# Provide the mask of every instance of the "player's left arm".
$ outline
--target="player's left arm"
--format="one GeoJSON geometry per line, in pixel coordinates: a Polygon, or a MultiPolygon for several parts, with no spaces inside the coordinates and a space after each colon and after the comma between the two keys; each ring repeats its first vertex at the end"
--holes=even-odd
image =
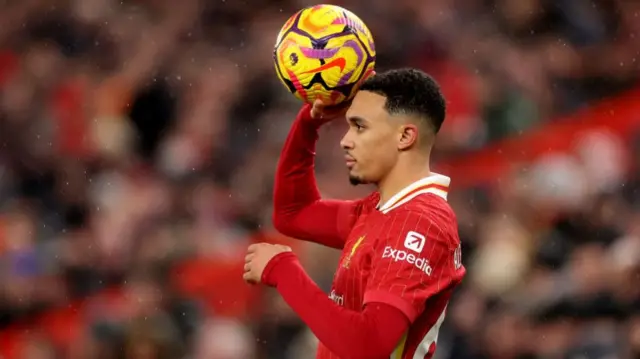
{"type": "Polygon", "coordinates": [[[453,228],[452,223],[441,209],[435,208],[431,211],[415,211],[399,209],[388,214],[383,235],[375,245],[371,271],[364,297],[364,304],[383,303],[394,307],[402,311],[411,323],[425,310],[425,304],[428,299],[460,281],[464,273],[464,267],[455,261],[456,244],[451,239],[453,228]]]}
{"type": "Polygon", "coordinates": [[[360,359],[367,359],[389,357],[408,329],[410,324],[403,312],[392,306],[382,303],[373,303],[367,306],[361,311],[356,311],[345,308],[332,301],[313,281],[305,272],[293,252],[285,252],[277,255],[269,262],[262,275],[262,282],[276,288],[283,298],[308,326],[315,335],[332,353],[341,358],[360,359]]]}

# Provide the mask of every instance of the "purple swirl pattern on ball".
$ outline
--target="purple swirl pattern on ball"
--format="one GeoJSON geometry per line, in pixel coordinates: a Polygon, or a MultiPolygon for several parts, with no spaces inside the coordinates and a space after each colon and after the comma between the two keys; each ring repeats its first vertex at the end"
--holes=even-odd
{"type": "Polygon", "coordinates": [[[338,51],[339,49],[337,48],[323,49],[315,49],[311,48],[301,47],[300,49],[304,56],[308,58],[315,59],[321,59],[330,58],[334,56],[338,51]]]}
{"type": "Polygon", "coordinates": [[[342,14],[344,15],[333,20],[332,24],[335,25],[345,25],[350,27],[366,35],[367,31],[361,23],[353,19],[345,14],[342,14]]]}
{"type": "Polygon", "coordinates": [[[360,46],[355,40],[348,40],[342,45],[353,49],[356,54],[358,58],[356,67],[355,67],[343,75],[338,82],[338,86],[342,86],[346,84],[356,69],[358,65],[363,61],[364,55],[360,46]]]}
{"type": "Polygon", "coordinates": [[[344,16],[334,19],[332,23],[334,25],[345,25],[350,27],[354,29],[362,35],[362,37],[366,38],[369,46],[371,50],[375,52],[375,45],[371,37],[367,35],[368,31],[361,22],[355,20],[348,15],[344,14],[344,16]]]}

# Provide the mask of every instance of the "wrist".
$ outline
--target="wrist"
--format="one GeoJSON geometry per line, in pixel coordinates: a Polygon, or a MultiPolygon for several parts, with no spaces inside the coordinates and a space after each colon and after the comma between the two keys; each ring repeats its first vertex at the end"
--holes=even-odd
{"type": "Polygon", "coordinates": [[[315,119],[312,115],[313,104],[305,103],[300,110],[298,114],[298,117],[301,122],[306,125],[306,127],[315,131],[317,130],[326,122],[321,119],[315,119]]]}
{"type": "Polygon", "coordinates": [[[312,106],[312,105],[308,103],[304,103],[298,113],[298,118],[299,118],[303,121],[308,123],[313,121],[313,118],[311,114],[312,106]]]}
{"type": "Polygon", "coordinates": [[[273,257],[267,264],[262,274],[261,282],[266,285],[276,287],[280,279],[296,267],[300,266],[297,256],[292,252],[282,252],[273,257]]]}

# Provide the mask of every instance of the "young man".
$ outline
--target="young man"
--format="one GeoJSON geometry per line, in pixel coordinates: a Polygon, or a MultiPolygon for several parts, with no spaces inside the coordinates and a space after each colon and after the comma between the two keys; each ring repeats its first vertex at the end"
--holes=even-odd
{"type": "Polygon", "coordinates": [[[314,153],[320,125],[342,115],[338,109],[330,110],[318,102],[303,107],[293,125],[281,155],[276,175],[274,199],[274,225],[283,234],[343,250],[330,295],[326,296],[307,275],[288,247],[259,243],[250,247],[246,259],[244,280],[274,286],[319,339],[318,359],[387,358],[432,358],[439,330],[452,291],[463,278],[465,270],[460,261],[460,244],[455,216],[446,201],[450,178],[430,172],[429,159],[436,135],[445,118],[445,102],[436,82],[423,72],[412,69],[401,69],[375,75],[364,82],[346,113],[349,129],[341,141],[351,184],[373,183],[378,189],[366,198],[355,201],[321,200],[314,176],[314,153]]]}

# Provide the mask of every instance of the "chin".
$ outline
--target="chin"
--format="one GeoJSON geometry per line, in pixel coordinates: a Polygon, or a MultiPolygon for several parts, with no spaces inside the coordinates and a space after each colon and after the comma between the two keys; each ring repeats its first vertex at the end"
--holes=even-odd
{"type": "Polygon", "coordinates": [[[363,184],[368,184],[371,182],[367,180],[360,176],[354,175],[349,175],[349,181],[351,185],[355,186],[363,184]]]}
{"type": "Polygon", "coordinates": [[[351,185],[356,186],[362,184],[362,182],[360,178],[359,177],[350,175],[349,177],[349,181],[351,185]]]}

